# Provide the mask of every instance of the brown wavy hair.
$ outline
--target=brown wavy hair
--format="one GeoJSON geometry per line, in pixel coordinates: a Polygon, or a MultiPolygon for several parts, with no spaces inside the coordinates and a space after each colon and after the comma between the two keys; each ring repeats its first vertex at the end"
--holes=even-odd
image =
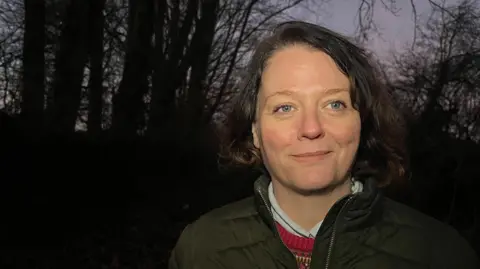
{"type": "Polygon", "coordinates": [[[376,69],[363,49],[354,44],[345,37],[326,28],[317,25],[299,21],[291,21],[280,24],[273,30],[272,34],[259,43],[250,61],[239,92],[234,99],[232,109],[229,114],[225,126],[227,132],[224,136],[221,156],[227,159],[231,165],[263,166],[260,151],[254,147],[251,129],[252,124],[255,120],[258,93],[260,88],[261,78],[267,61],[276,50],[291,45],[305,45],[324,52],[332,58],[340,69],[351,81],[351,98],[355,108],[360,113],[362,129],[360,143],[356,159],[352,168],[352,175],[357,179],[361,180],[366,177],[374,177],[380,186],[385,186],[404,176],[408,162],[406,146],[406,131],[403,117],[399,110],[395,107],[387,87],[382,83],[376,69]]]}

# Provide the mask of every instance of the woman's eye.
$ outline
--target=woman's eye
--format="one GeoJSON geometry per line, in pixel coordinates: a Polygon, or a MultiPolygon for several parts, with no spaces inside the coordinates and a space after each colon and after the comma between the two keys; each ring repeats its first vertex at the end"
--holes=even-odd
{"type": "Polygon", "coordinates": [[[334,101],[329,104],[330,105],[332,109],[337,110],[341,109],[345,107],[345,104],[343,102],[339,101],[334,101]]]}
{"type": "Polygon", "coordinates": [[[293,109],[294,108],[290,105],[281,105],[276,108],[274,112],[278,112],[285,113],[291,112],[293,109]]]}

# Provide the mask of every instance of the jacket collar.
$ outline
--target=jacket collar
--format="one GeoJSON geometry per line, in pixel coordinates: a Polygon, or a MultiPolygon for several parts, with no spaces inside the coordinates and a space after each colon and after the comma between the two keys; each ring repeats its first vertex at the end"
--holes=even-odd
{"type": "MultiPolygon", "coordinates": [[[[330,229],[335,222],[337,231],[355,230],[364,227],[372,225],[380,216],[381,212],[381,205],[382,195],[378,188],[374,179],[370,178],[363,181],[364,188],[362,192],[347,196],[336,202],[328,212],[320,230],[318,236],[324,235],[326,230],[330,229]]],[[[270,182],[270,178],[266,175],[262,175],[254,182],[254,196],[257,209],[264,222],[268,225],[271,230],[276,230],[271,209],[271,204],[268,197],[268,186],[270,182]]]]}

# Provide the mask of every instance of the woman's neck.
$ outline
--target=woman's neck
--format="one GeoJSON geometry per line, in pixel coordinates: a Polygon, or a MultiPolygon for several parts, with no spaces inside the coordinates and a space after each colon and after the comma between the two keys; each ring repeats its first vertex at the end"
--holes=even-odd
{"type": "Polygon", "coordinates": [[[306,195],[298,193],[286,187],[275,180],[272,180],[273,190],[275,198],[281,209],[287,214],[289,218],[305,230],[309,230],[311,229],[320,222],[323,221],[328,212],[335,202],[351,192],[351,180],[346,180],[340,184],[328,191],[316,194],[306,195]]]}

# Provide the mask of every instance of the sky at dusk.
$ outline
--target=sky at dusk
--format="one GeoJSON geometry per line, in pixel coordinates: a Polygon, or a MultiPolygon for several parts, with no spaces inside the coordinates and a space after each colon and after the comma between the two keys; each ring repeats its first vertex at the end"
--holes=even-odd
{"type": "MultiPolygon", "coordinates": [[[[385,58],[391,49],[399,51],[408,46],[407,44],[413,40],[414,18],[412,10],[411,1],[407,0],[396,0],[396,8],[401,10],[395,15],[384,9],[380,0],[373,0],[375,3],[374,14],[373,16],[381,36],[374,35],[367,47],[374,52],[379,58],[385,58]]],[[[306,5],[315,6],[306,12],[305,6],[300,6],[291,10],[290,15],[295,18],[317,23],[349,36],[354,35],[358,20],[357,13],[361,0],[329,0],[321,4],[316,4],[320,1],[313,0],[306,5]]],[[[430,14],[431,10],[431,6],[428,0],[414,0],[417,13],[417,19],[421,20],[430,14]]],[[[443,1],[446,6],[460,2],[460,0],[432,0],[441,5],[443,1]]],[[[385,3],[390,0],[384,0],[385,3]]]]}

